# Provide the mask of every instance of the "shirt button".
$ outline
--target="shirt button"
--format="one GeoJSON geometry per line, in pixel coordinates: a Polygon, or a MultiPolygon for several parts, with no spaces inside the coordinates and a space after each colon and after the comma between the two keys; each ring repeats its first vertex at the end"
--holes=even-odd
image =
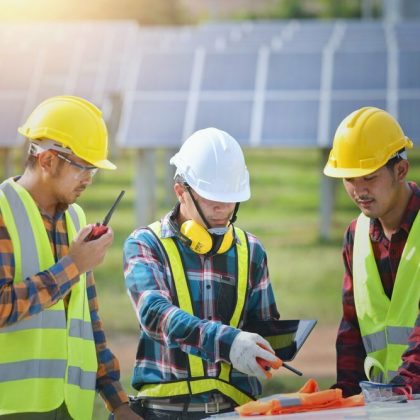
{"type": "Polygon", "coordinates": [[[209,289],[212,287],[210,285],[206,285],[206,288],[209,289]]]}
{"type": "Polygon", "coordinates": [[[208,320],[211,320],[212,318],[212,316],[208,316],[208,320]]]}

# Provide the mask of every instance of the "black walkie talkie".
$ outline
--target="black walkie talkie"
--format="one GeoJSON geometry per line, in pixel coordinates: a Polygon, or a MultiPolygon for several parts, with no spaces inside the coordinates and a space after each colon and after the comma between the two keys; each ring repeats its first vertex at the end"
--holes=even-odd
{"type": "Polygon", "coordinates": [[[120,201],[126,191],[122,190],[114,203],[106,215],[102,223],[97,222],[92,228],[91,232],[89,234],[85,239],[85,241],[89,241],[97,239],[107,232],[108,228],[107,226],[116,207],[120,201]]]}

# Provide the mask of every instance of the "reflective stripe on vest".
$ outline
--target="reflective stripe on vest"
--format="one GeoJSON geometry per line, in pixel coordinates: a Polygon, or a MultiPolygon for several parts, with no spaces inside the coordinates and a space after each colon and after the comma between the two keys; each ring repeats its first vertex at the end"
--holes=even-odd
{"type": "Polygon", "coordinates": [[[387,382],[396,374],[401,363],[401,356],[408,345],[408,338],[414,326],[418,314],[420,295],[420,217],[417,216],[413,224],[402,254],[395,281],[391,300],[385,295],[370,241],[369,233],[370,219],[361,213],[357,221],[354,241],[353,256],[353,276],[355,305],[361,333],[365,349],[368,357],[365,362],[365,370],[367,377],[374,381],[387,382]]]}
{"type": "MultiPolygon", "coordinates": [[[[188,354],[189,368],[191,379],[187,380],[171,381],[170,383],[152,384],[143,385],[137,395],[145,397],[169,397],[185,395],[194,395],[217,390],[230,399],[241,405],[253,399],[252,397],[230,384],[231,365],[226,363],[220,363],[220,372],[218,378],[209,378],[205,376],[203,361],[200,357],[188,354]]],[[[149,226],[162,245],[166,253],[173,278],[180,309],[192,315],[194,314],[186,276],[181,257],[175,242],[172,238],[161,238],[161,222],[155,222],[149,226]]],[[[237,302],[229,325],[236,328],[240,322],[246,298],[249,273],[249,249],[246,234],[240,229],[235,227],[235,233],[239,240],[236,245],[237,257],[237,270],[238,274],[237,285],[237,302]]]]}
{"type": "MultiPolygon", "coordinates": [[[[96,382],[97,360],[86,290],[86,277],[83,273],[72,289],[66,313],[62,300],[38,313],[0,329],[0,416],[4,414],[19,413],[23,411],[40,412],[51,411],[65,401],[69,412],[74,419],[88,419],[92,416],[96,382]]],[[[0,185],[0,209],[12,243],[15,268],[14,279],[15,284],[50,267],[55,264],[50,242],[40,213],[29,193],[11,178],[0,185]]],[[[79,206],[73,204],[65,214],[65,218],[69,244],[80,228],[86,224],[84,213],[79,206]]]]}
{"type": "Polygon", "coordinates": [[[407,344],[409,336],[412,330],[412,327],[385,327],[385,330],[377,332],[363,336],[364,347],[365,347],[367,353],[374,352],[383,349],[387,346],[387,342],[391,344],[407,344]]]}

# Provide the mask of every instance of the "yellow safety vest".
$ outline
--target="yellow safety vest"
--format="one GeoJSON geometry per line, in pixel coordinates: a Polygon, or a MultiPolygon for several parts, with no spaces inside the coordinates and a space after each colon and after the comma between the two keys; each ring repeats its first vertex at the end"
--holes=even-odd
{"type": "MultiPolygon", "coordinates": [[[[142,386],[139,391],[138,396],[143,397],[172,397],[186,395],[196,395],[213,391],[218,391],[237,404],[241,405],[254,399],[254,398],[231,384],[230,377],[232,368],[229,364],[222,362],[218,377],[205,377],[203,361],[200,357],[189,354],[188,358],[190,375],[189,379],[156,384],[147,384],[142,386]]],[[[149,226],[163,246],[168,257],[170,267],[172,272],[180,309],[192,315],[194,314],[187,280],[179,252],[173,238],[161,238],[161,223],[157,221],[149,226]]],[[[229,325],[236,328],[241,320],[247,292],[249,271],[249,252],[246,234],[235,226],[235,232],[239,240],[236,245],[238,257],[238,273],[237,302],[229,325]]]]}
{"type": "Polygon", "coordinates": [[[394,377],[401,363],[401,357],[408,345],[408,338],[415,324],[419,311],[420,289],[420,217],[416,217],[404,248],[399,265],[395,281],[391,301],[385,294],[378,271],[369,235],[370,219],[361,213],[357,221],[354,243],[353,256],[353,276],[355,305],[361,333],[367,356],[365,363],[365,374],[371,380],[385,383],[394,377]]]}
{"type": "MultiPolygon", "coordinates": [[[[63,300],[37,314],[0,329],[0,415],[28,412],[48,412],[60,406],[64,401],[71,416],[77,420],[86,420],[92,417],[96,383],[97,359],[86,289],[86,277],[84,273],[72,288],[66,315],[63,300]]],[[[49,239],[38,208],[29,193],[11,178],[0,185],[0,209],[13,245],[15,269],[14,282],[19,282],[26,278],[51,267],[55,262],[49,239]]],[[[73,203],[65,213],[69,243],[75,236],[78,229],[86,224],[85,215],[80,207],[73,203]]]]}

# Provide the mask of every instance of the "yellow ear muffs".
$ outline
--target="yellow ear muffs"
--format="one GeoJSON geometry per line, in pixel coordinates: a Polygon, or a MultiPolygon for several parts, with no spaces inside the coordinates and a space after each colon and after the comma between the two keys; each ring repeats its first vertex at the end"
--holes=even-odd
{"type": "MultiPolygon", "coordinates": [[[[190,247],[193,251],[199,254],[205,254],[212,250],[213,244],[213,239],[210,233],[201,225],[193,220],[188,220],[182,224],[180,230],[181,234],[188,238],[191,242],[190,247]]],[[[223,236],[223,239],[218,249],[214,250],[219,254],[226,252],[231,246],[233,242],[234,238],[233,233],[233,227],[230,225],[227,231],[223,236]]]]}
{"type": "Polygon", "coordinates": [[[224,235],[222,243],[220,245],[218,250],[217,251],[218,254],[221,254],[227,251],[232,245],[234,238],[233,233],[233,229],[232,225],[230,225],[227,231],[224,235]]]}
{"type": "Polygon", "coordinates": [[[180,232],[188,238],[191,242],[190,248],[195,252],[199,254],[205,254],[211,250],[213,243],[212,238],[205,228],[198,223],[193,220],[188,220],[181,225],[180,232]]]}

